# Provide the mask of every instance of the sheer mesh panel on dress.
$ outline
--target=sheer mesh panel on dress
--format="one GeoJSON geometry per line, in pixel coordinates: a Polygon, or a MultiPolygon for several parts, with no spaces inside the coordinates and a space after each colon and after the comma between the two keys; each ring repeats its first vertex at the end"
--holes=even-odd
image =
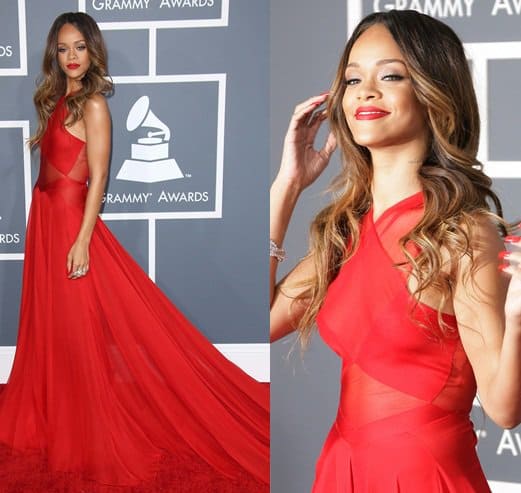
{"type": "Polygon", "coordinates": [[[88,177],[88,167],[86,153],[86,146],[83,146],[80,151],[76,159],[74,164],[71,169],[67,174],[67,178],[83,183],[81,184],[85,183],[88,177]]]}

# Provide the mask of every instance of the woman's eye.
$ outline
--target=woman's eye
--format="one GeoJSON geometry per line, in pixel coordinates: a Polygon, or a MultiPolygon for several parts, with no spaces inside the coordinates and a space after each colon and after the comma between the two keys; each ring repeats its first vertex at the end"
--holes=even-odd
{"type": "Polygon", "coordinates": [[[404,78],[404,77],[398,74],[389,74],[382,77],[382,80],[396,81],[405,79],[404,78]]]}
{"type": "Polygon", "coordinates": [[[81,45],[76,48],[81,51],[82,51],[86,49],[86,46],[85,45],[81,45]]]}
{"type": "Polygon", "coordinates": [[[66,48],[60,47],[59,49],[58,47],[58,52],[60,53],[64,53],[66,50],[66,48]]]}
{"type": "Polygon", "coordinates": [[[360,79],[356,78],[348,78],[344,81],[346,85],[354,85],[360,82],[360,79]]]}

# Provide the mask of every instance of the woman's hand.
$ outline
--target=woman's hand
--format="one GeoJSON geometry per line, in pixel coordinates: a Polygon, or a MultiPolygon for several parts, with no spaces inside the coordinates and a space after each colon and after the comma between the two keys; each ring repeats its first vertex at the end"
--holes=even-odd
{"type": "Polygon", "coordinates": [[[89,268],[89,244],[88,242],[77,239],[71,248],[67,256],[67,271],[69,279],[76,279],[86,275],[89,268]]]}
{"type": "Polygon", "coordinates": [[[312,115],[313,111],[327,101],[328,93],[324,93],[320,95],[312,97],[297,105],[290,121],[289,127],[284,140],[284,146],[278,178],[295,187],[301,191],[313,183],[326,167],[336,147],[336,140],[332,133],[330,132],[323,147],[319,150],[315,150],[314,141],[321,124],[326,118],[325,110],[312,115]]]}
{"type": "Polygon", "coordinates": [[[505,263],[500,266],[501,270],[511,275],[505,306],[505,317],[508,325],[517,328],[521,332],[521,236],[506,236],[505,242],[512,245],[512,251],[508,251],[501,252],[500,257],[504,259],[505,263]]]}

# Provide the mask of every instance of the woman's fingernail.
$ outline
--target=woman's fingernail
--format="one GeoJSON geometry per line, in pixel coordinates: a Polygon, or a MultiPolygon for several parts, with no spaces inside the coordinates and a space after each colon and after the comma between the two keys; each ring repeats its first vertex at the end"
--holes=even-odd
{"type": "Polygon", "coordinates": [[[501,271],[505,271],[508,267],[509,269],[509,264],[503,263],[499,265],[498,268],[501,271]]]}
{"type": "Polygon", "coordinates": [[[322,96],[330,94],[330,91],[326,91],[322,93],[319,95],[322,96]]]}
{"type": "Polygon", "coordinates": [[[508,243],[517,243],[521,241],[521,237],[519,236],[511,235],[504,237],[504,241],[508,243]]]}
{"type": "Polygon", "coordinates": [[[507,260],[510,256],[511,253],[508,251],[503,251],[499,253],[498,257],[501,259],[507,260]]]}

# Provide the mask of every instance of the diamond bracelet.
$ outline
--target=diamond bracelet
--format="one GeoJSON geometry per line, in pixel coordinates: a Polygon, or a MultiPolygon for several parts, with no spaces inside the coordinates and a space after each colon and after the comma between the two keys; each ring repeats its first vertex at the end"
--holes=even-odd
{"type": "Polygon", "coordinates": [[[274,257],[280,262],[281,262],[285,259],[286,255],[284,248],[279,247],[274,241],[270,239],[270,257],[274,257]]]}

